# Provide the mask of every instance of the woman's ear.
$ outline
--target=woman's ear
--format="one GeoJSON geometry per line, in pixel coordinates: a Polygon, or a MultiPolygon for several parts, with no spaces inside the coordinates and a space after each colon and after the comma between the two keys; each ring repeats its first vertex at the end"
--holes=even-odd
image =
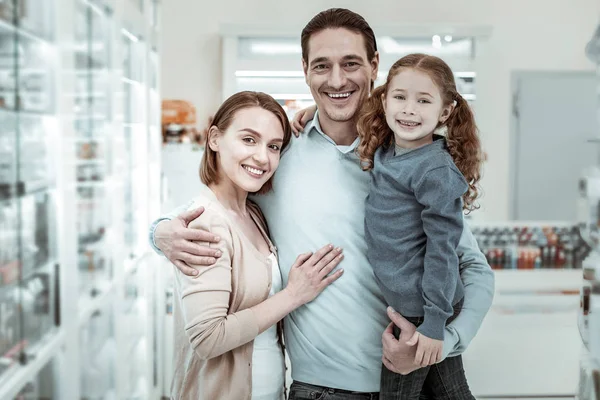
{"type": "Polygon", "coordinates": [[[439,122],[442,124],[446,123],[448,119],[454,110],[455,108],[455,103],[451,103],[453,104],[450,104],[443,109],[439,119],[439,122]]]}
{"type": "Polygon", "coordinates": [[[208,131],[207,138],[207,144],[210,148],[212,151],[217,152],[219,147],[218,144],[221,133],[218,128],[214,125],[213,124],[208,131]]]}

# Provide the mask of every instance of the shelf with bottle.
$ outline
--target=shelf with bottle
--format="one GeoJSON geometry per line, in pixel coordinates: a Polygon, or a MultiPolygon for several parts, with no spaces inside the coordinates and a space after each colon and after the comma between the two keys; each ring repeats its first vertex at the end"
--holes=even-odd
{"type": "Polygon", "coordinates": [[[115,284],[112,278],[112,267],[107,257],[107,249],[104,247],[96,247],[95,251],[90,250],[90,247],[85,251],[79,253],[79,302],[78,306],[81,320],[85,320],[90,313],[104,305],[108,301],[115,284]]]}
{"type": "Polygon", "coordinates": [[[0,298],[2,302],[0,309],[0,319],[3,325],[0,330],[0,376],[5,367],[16,359],[21,357],[22,352],[29,352],[50,332],[54,331],[59,322],[59,316],[54,308],[57,298],[57,270],[56,265],[52,264],[36,270],[29,276],[19,281],[8,281],[0,287],[0,298]]]}
{"type": "Polygon", "coordinates": [[[35,180],[26,182],[22,181],[11,183],[0,182],[0,201],[16,198],[20,198],[50,191],[52,186],[52,184],[46,180],[35,180]]]}
{"type": "Polygon", "coordinates": [[[50,46],[0,35],[0,108],[33,114],[52,114],[55,105],[53,99],[54,87],[53,77],[54,59],[54,48],[50,46]]]}
{"type": "Polygon", "coordinates": [[[52,211],[53,203],[49,192],[0,202],[0,224],[3,228],[0,234],[2,245],[0,249],[0,286],[11,284],[18,279],[22,281],[26,280],[35,273],[42,270],[48,270],[47,265],[55,265],[55,261],[51,239],[48,234],[54,224],[52,211]]]}
{"type": "MultiPolygon", "coordinates": [[[[56,330],[49,333],[35,346],[29,349],[29,353],[35,355],[34,362],[22,363],[17,361],[9,365],[8,367],[0,377],[0,398],[5,399],[12,399],[21,392],[29,390],[25,386],[30,382],[35,380],[42,370],[48,368],[48,364],[64,343],[65,339],[65,333],[60,330],[56,330]]],[[[5,361],[1,357],[0,360],[5,361]]]]}
{"type": "Polygon", "coordinates": [[[485,255],[491,267],[497,270],[566,269],[579,269],[583,260],[590,252],[590,248],[580,235],[578,226],[573,223],[561,222],[516,222],[512,223],[496,224],[492,223],[472,224],[472,231],[480,248],[485,255]]]}
{"type": "Polygon", "coordinates": [[[5,199],[13,197],[20,197],[46,190],[54,187],[54,173],[53,156],[50,152],[52,139],[57,131],[56,119],[44,116],[37,118],[12,115],[5,112],[0,112],[0,164],[0,199],[5,199]]]}
{"type": "Polygon", "coordinates": [[[593,251],[586,259],[583,264],[583,280],[581,285],[580,310],[578,321],[578,328],[584,345],[592,357],[600,364],[600,335],[597,334],[600,332],[600,253],[593,251]]]}
{"type": "Polygon", "coordinates": [[[54,360],[50,360],[37,374],[27,381],[23,387],[19,389],[18,393],[14,396],[14,400],[50,400],[55,397],[56,390],[55,387],[55,369],[54,360]]]}

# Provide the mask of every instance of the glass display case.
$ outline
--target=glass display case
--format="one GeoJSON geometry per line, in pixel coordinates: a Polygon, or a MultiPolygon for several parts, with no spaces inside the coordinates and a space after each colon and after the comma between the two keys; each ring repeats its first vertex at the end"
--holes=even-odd
{"type": "Polygon", "coordinates": [[[117,323],[119,334],[119,355],[124,366],[121,376],[123,387],[124,398],[142,400],[148,398],[148,380],[150,376],[149,372],[152,367],[149,363],[150,357],[148,350],[151,343],[149,306],[152,298],[149,283],[151,283],[151,276],[144,273],[145,269],[149,267],[147,263],[141,261],[127,277],[124,284],[118,307],[117,323]]]}
{"type": "Polygon", "coordinates": [[[56,369],[56,360],[52,360],[45,364],[41,369],[35,376],[35,377],[27,382],[19,391],[13,399],[16,400],[51,400],[57,398],[57,392],[55,383],[56,369]]]}
{"type": "MultiPolygon", "coordinates": [[[[159,127],[158,50],[140,39],[155,38],[158,8],[156,2],[136,0],[121,2],[110,0],[0,0],[0,399],[136,399],[157,398],[156,305],[152,302],[154,279],[146,234],[150,221],[149,205],[160,202],[160,146],[159,127]],[[150,194],[148,181],[152,175],[154,191],[150,194]],[[147,115],[152,106],[154,118],[147,115]]],[[[152,218],[160,213],[153,205],[152,218]]]]}
{"type": "Polygon", "coordinates": [[[95,311],[88,322],[80,331],[80,370],[81,400],[100,400],[117,399],[116,383],[117,375],[116,361],[117,351],[114,330],[113,312],[111,306],[95,311]]]}
{"type": "Polygon", "coordinates": [[[148,158],[148,129],[147,120],[148,88],[145,83],[144,67],[146,62],[145,53],[145,44],[137,36],[125,29],[122,29],[121,44],[123,52],[123,75],[122,79],[123,93],[123,144],[126,150],[123,168],[125,198],[123,203],[124,221],[124,241],[126,252],[130,259],[138,258],[146,250],[145,243],[147,214],[148,172],[147,168],[148,158]]]}
{"type": "Polygon", "coordinates": [[[110,34],[108,20],[109,9],[96,6],[92,3],[75,0],[75,28],[74,75],[75,83],[73,96],[74,134],[74,145],[77,194],[77,214],[76,218],[78,242],[79,287],[82,305],[105,290],[112,277],[109,249],[110,217],[111,213],[109,197],[114,184],[111,180],[110,105],[109,78],[110,60],[110,34]]]}
{"type": "Polygon", "coordinates": [[[58,130],[54,98],[56,94],[55,77],[57,65],[57,48],[53,34],[53,1],[32,1],[0,2],[0,387],[20,373],[44,348],[57,332],[56,290],[58,265],[57,253],[56,196],[56,142],[58,130]]]}

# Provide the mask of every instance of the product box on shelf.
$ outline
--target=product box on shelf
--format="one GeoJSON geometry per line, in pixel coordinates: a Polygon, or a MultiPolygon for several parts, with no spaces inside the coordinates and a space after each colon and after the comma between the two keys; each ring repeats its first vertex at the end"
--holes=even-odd
{"type": "Polygon", "coordinates": [[[7,21],[12,23],[15,17],[20,19],[26,15],[26,9],[27,1],[23,0],[15,2],[14,0],[0,0],[0,18],[7,21]]]}
{"type": "MultiPolygon", "coordinates": [[[[51,286],[54,281],[49,271],[38,272],[25,281],[21,286],[21,306],[23,322],[23,335],[27,348],[35,346],[53,330],[54,326],[54,291],[51,286]]],[[[31,355],[35,358],[35,353],[31,355]]]]}

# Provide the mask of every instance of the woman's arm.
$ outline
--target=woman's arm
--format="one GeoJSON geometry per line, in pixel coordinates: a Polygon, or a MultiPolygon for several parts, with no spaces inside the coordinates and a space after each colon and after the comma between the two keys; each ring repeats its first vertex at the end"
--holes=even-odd
{"type": "Polygon", "coordinates": [[[198,270],[198,275],[194,277],[184,274],[180,271],[175,270],[175,280],[186,333],[194,351],[204,360],[215,357],[242,345],[253,339],[258,333],[258,326],[255,316],[249,308],[232,314],[228,314],[230,296],[232,291],[231,280],[231,236],[225,227],[215,225],[210,228],[223,236],[223,240],[214,247],[223,253],[216,263],[210,266],[191,265],[198,270]]]}
{"type": "Polygon", "coordinates": [[[200,272],[195,278],[176,270],[176,277],[184,320],[186,333],[196,353],[204,360],[219,356],[252,340],[259,334],[275,324],[291,311],[313,299],[330,284],[341,276],[341,269],[329,275],[341,260],[341,253],[328,245],[314,254],[309,253],[299,256],[291,270],[288,284],[285,289],[253,307],[229,315],[229,304],[232,288],[231,284],[232,258],[233,250],[231,245],[232,239],[228,227],[218,223],[206,223],[207,217],[201,217],[190,224],[191,228],[209,230],[222,238],[221,242],[210,246],[221,251],[222,255],[212,266],[191,265],[200,272]]]}

